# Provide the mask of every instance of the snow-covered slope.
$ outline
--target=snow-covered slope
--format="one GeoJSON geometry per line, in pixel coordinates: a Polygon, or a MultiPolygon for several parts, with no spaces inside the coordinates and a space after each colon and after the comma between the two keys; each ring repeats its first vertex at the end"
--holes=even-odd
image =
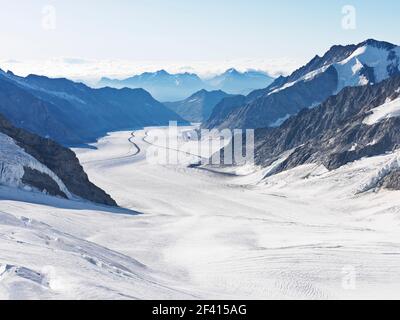
{"type": "Polygon", "coordinates": [[[48,168],[16,145],[13,139],[1,133],[0,134],[0,185],[21,188],[27,190],[31,190],[32,186],[27,185],[22,181],[25,173],[24,168],[27,167],[38,171],[50,177],[58,186],[61,191],[71,199],[71,194],[58,176],[48,168]]]}
{"type": "Polygon", "coordinates": [[[29,185],[33,189],[52,195],[70,199],[72,194],[73,195],[83,199],[101,204],[113,206],[117,205],[113,199],[102,190],[90,182],[74,152],[49,139],[44,138],[22,129],[15,127],[5,118],[0,113],[0,184],[14,187],[27,189],[29,185]]]}
{"type": "Polygon", "coordinates": [[[364,123],[368,125],[372,125],[377,123],[383,120],[393,117],[399,117],[400,115],[400,98],[399,98],[392,101],[391,102],[389,98],[383,105],[376,107],[371,110],[372,113],[373,114],[364,119],[364,123]]]}
{"type": "Polygon", "coordinates": [[[156,130],[149,128],[138,132],[124,132],[114,133],[100,140],[94,149],[77,149],[77,153],[93,181],[114,195],[120,204],[132,210],[113,209],[0,187],[0,298],[84,299],[250,299],[282,298],[287,299],[370,299],[399,298],[400,286],[399,261],[400,200],[399,191],[356,192],[372,181],[397,157],[395,153],[361,160],[330,172],[318,165],[306,165],[263,180],[265,171],[243,176],[235,176],[176,165],[155,165],[146,161],[146,154],[156,130]],[[140,150],[132,149],[132,140],[140,150]]]}
{"type": "MultiPolygon", "coordinates": [[[[319,74],[325,72],[331,65],[335,68],[338,74],[338,83],[336,92],[340,92],[343,88],[351,86],[359,86],[378,83],[399,72],[400,50],[399,46],[382,46],[379,42],[371,41],[366,41],[358,46],[350,56],[340,61],[325,65],[321,68],[308,73],[296,81],[289,84],[292,85],[299,81],[309,81],[319,74]]],[[[284,89],[290,85],[285,83],[285,85],[271,92],[271,94],[284,89]]]]}
{"type": "Polygon", "coordinates": [[[7,188],[0,186],[0,299],[146,299],[157,298],[161,299],[194,298],[187,292],[173,287],[174,281],[165,277],[161,280],[162,273],[158,274],[129,255],[122,247],[135,246],[134,242],[124,243],[123,238],[128,235],[121,227],[132,234],[136,233],[132,224],[132,219],[135,212],[124,210],[100,207],[91,204],[49,197],[44,195],[7,188]]]}
{"type": "Polygon", "coordinates": [[[284,154],[291,150],[291,154],[281,163],[274,173],[291,169],[309,163],[323,164],[328,170],[333,170],[351,162],[367,157],[382,155],[399,149],[400,143],[400,108],[399,104],[400,90],[400,76],[396,75],[375,85],[351,87],[345,88],[338,94],[329,98],[322,104],[314,108],[305,110],[285,121],[280,127],[274,128],[260,129],[255,131],[255,143],[256,147],[255,158],[256,164],[265,167],[269,166],[284,154]]]}
{"type": "MultiPolygon", "coordinates": [[[[317,56],[304,66],[294,72],[290,76],[277,78],[270,86],[265,89],[254,91],[247,96],[244,102],[238,97],[238,104],[227,114],[214,113],[204,126],[208,128],[216,127],[221,128],[262,128],[274,126],[282,118],[299,113],[301,110],[317,106],[333,95],[348,87],[362,86],[379,83],[399,73],[400,53],[400,48],[396,45],[385,42],[373,40],[368,40],[356,45],[340,46],[334,46],[321,57],[317,56]]],[[[224,100],[219,104],[223,106],[224,100]]],[[[215,108],[218,112],[219,105],[215,108]]]]}

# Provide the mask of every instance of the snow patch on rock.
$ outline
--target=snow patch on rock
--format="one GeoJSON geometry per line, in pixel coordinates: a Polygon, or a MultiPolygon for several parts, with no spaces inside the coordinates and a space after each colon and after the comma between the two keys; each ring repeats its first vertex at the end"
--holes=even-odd
{"type": "Polygon", "coordinates": [[[13,139],[4,134],[0,133],[0,185],[3,185],[16,188],[26,189],[30,189],[30,187],[22,183],[22,179],[24,175],[24,167],[28,167],[50,176],[55,181],[62,192],[66,194],[68,198],[72,198],[72,196],[60,178],[52,171],[26,152],[15,143],[13,139]]]}
{"type": "Polygon", "coordinates": [[[274,123],[269,126],[271,127],[277,127],[281,126],[284,122],[290,118],[291,116],[292,115],[288,114],[287,115],[281,118],[277,119],[274,123]]]}
{"type": "Polygon", "coordinates": [[[372,109],[372,114],[368,116],[364,119],[363,123],[367,125],[373,125],[382,121],[389,118],[395,117],[399,117],[400,115],[400,98],[398,98],[392,101],[388,100],[387,99],[386,103],[377,107],[372,109]]]}
{"type": "Polygon", "coordinates": [[[325,65],[318,69],[314,70],[293,82],[287,83],[280,87],[276,88],[268,94],[271,95],[291,87],[297,83],[310,81],[319,75],[327,71],[332,66],[335,68],[338,74],[338,83],[337,92],[340,92],[343,88],[351,86],[363,86],[369,84],[370,80],[361,72],[367,67],[373,69],[376,84],[390,77],[389,70],[395,68],[399,67],[398,62],[400,54],[400,48],[398,47],[392,50],[388,50],[387,48],[380,48],[370,45],[366,45],[356,50],[347,58],[339,62],[325,65]]]}

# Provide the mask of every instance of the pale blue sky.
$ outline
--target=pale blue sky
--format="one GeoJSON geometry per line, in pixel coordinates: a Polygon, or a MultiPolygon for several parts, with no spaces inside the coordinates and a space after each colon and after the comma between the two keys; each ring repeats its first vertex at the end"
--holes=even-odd
{"type": "Polygon", "coordinates": [[[400,43],[400,0],[305,0],[301,1],[289,0],[270,1],[266,0],[122,0],[0,0],[0,37],[2,41],[0,52],[0,59],[48,59],[54,57],[78,57],[88,59],[105,59],[183,61],[202,61],[242,59],[272,59],[286,57],[305,61],[316,54],[321,54],[332,45],[359,42],[368,38],[375,38],[400,43]],[[357,27],[354,31],[341,29],[342,7],[347,4],[353,5],[357,11],[357,27]],[[56,30],[44,30],[42,26],[42,8],[50,4],[56,8],[56,30]]]}

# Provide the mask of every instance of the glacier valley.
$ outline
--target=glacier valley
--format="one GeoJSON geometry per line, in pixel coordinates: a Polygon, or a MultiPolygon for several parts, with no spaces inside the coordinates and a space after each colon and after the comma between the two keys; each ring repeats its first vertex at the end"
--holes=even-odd
{"type": "MultiPolygon", "coordinates": [[[[263,179],[273,166],[266,168],[241,168],[234,172],[227,169],[219,172],[182,165],[151,164],[146,157],[146,150],[152,146],[151,133],[164,128],[147,128],[133,133],[129,131],[112,133],[101,139],[91,148],[74,149],[91,180],[113,197],[123,209],[99,206],[88,202],[56,198],[33,192],[0,186],[0,299],[298,299],[336,299],[400,298],[400,237],[400,191],[375,190],[374,182],[388,169],[398,164],[398,154],[394,153],[360,160],[330,172],[320,165],[306,165],[263,179]]],[[[180,126],[182,137],[193,128],[180,126]]],[[[182,153],[181,146],[173,152],[182,153]]]]}

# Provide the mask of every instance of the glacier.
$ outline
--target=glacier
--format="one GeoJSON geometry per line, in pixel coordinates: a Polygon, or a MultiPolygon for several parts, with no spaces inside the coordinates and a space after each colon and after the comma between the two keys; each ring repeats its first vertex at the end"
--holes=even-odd
{"type": "MultiPolygon", "coordinates": [[[[399,154],[394,153],[359,160],[330,172],[320,165],[309,164],[263,179],[270,168],[234,168],[237,173],[217,172],[182,165],[152,164],[146,160],[146,151],[151,145],[155,130],[168,130],[164,128],[148,128],[134,132],[115,132],[99,140],[92,148],[74,149],[91,179],[108,192],[126,209],[108,208],[73,200],[61,199],[0,185],[0,298],[11,299],[303,299],[388,299],[399,298],[400,286],[400,259],[399,221],[400,205],[399,191],[379,190],[374,187],[360,193],[365,186],[369,186],[389,168],[394,168],[399,154]],[[355,288],[345,286],[346,271],[354,270],[355,288]],[[130,141],[139,146],[139,154],[130,141]]],[[[190,128],[180,128],[182,139],[174,152],[186,153],[185,137],[190,128]]]]}

